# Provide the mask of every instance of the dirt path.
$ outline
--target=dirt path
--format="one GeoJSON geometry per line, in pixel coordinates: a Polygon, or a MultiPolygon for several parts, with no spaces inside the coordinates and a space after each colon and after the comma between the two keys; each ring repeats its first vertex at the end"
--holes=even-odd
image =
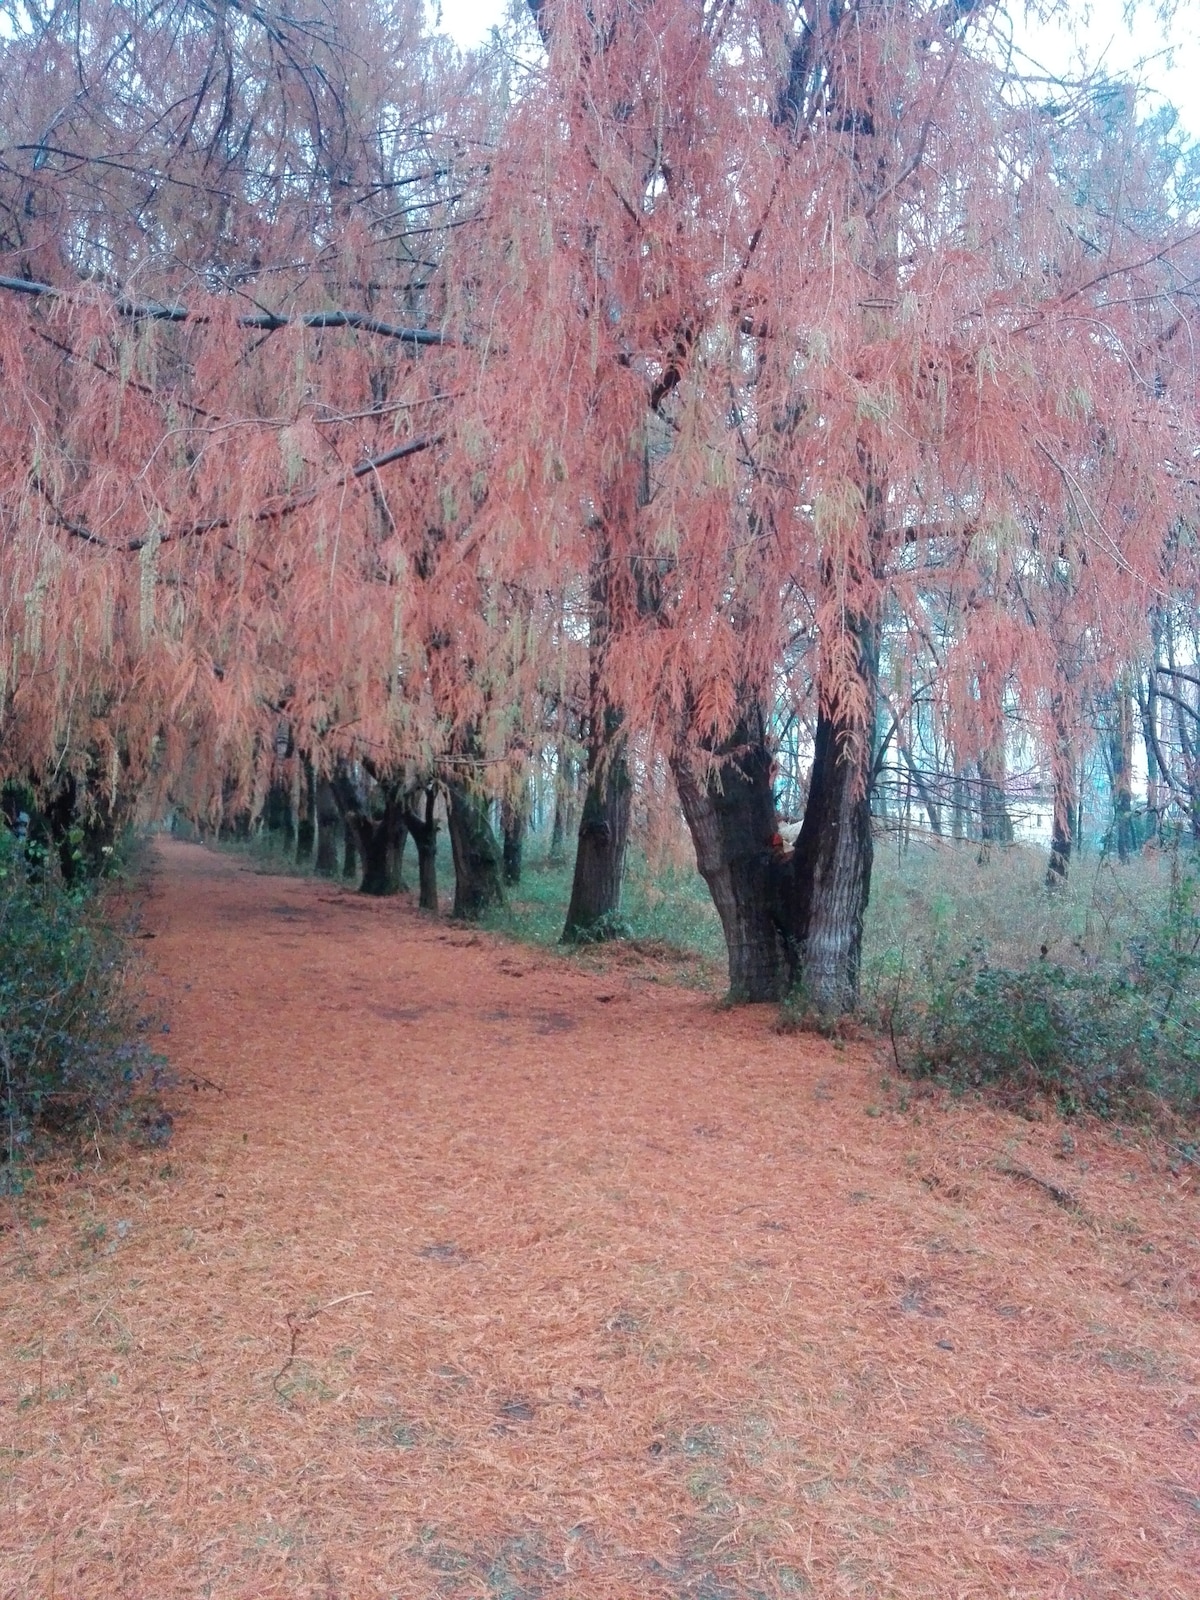
{"type": "Polygon", "coordinates": [[[765,1010],[732,1013],[619,968],[606,975],[309,881],[265,877],[194,846],[163,845],[146,919],[171,1021],[169,1056],[186,1082],[172,1144],[55,1180],[0,1218],[0,1596],[355,1600],[435,1597],[748,1600],[769,1596],[1195,1600],[1200,1559],[1200,1416],[1195,1173],[1104,1133],[897,1098],[868,1050],[775,1035],[765,1010]],[[1036,1178],[1079,1201],[1072,1211],[1036,1178]]]}

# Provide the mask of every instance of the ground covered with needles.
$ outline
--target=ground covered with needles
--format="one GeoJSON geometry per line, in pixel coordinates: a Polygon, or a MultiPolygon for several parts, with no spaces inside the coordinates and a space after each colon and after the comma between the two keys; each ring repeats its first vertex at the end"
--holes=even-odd
{"type": "Polygon", "coordinates": [[[44,1172],[26,1196],[0,1202],[0,1596],[252,1600],[467,1600],[816,1597],[1194,1600],[1200,1563],[1200,1264],[1195,1167],[1166,1141],[1098,1125],[1035,1121],[914,1093],[872,1047],[777,1033],[768,1008],[729,1011],[634,961],[592,965],[425,918],[402,902],[370,902],[318,881],[272,877],[195,846],[166,843],[157,852],[143,919],[177,1076],[172,1141],[44,1172]]]}

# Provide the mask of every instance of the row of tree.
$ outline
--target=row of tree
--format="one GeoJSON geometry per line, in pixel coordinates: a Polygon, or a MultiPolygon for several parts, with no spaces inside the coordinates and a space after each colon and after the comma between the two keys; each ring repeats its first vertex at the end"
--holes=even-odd
{"type": "Polygon", "coordinates": [[[853,1007],[872,860],[871,791],[889,759],[901,759],[916,785],[975,772],[982,797],[1002,795],[1007,721],[1020,716],[1053,778],[1056,876],[1068,871],[1081,758],[1099,716],[1124,759],[1136,706],[1162,803],[1196,819],[1196,160],[1168,116],[1141,120],[1131,89],[1022,77],[997,7],[923,0],[541,0],[466,62],[426,27],[423,6],[327,0],[305,12],[188,0],[73,0],[46,13],[23,0],[0,31],[0,263],[7,302],[0,326],[0,766],[50,799],[69,782],[75,820],[107,829],[148,793],[216,819],[261,811],[279,762],[351,826],[371,886],[388,881],[388,839],[432,840],[434,788],[447,795],[461,915],[500,893],[503,854],[489,822],[489,799],[516,813],[533,763],[583,772],[570,930],[606,931],[615,921],[636,780],[668,770],[726,934],[733,996],[766,999],[799,984],[822,1010],[853,1007]],[[792,851],[780,849],[780,755],[802,763],[803,818],[792,851]]]}

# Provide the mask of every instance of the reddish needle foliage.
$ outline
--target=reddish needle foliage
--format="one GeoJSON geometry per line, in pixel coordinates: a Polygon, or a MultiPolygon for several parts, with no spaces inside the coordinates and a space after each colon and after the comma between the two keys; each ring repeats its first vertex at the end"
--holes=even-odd
{"type": "Polygon", "coordinates": [[[171,1147],[47,1175],[27,1202],[3,1210],[0,1310],[0,1596],[251,1599],[570,1595],[576,1600],[787,1595],[1191,1600],[1200,1554],[1196,1482],[1199,1265],[1194,1167],[1170,1170],[1160,1149],[1095,1126],[1026,1122],[969,1104],[899,1103],[868,1049],[776,1035],[767,1011],[718,1012],[705,996],[646,983],[634,967],[590,977],[565,959],[430,925],[399,903],[367,903],[311,881],[269,880],[192,846],[164,845],[147,916],[156,968],[172,1008],[171,1058],[183,1084],[171,1147]]]}

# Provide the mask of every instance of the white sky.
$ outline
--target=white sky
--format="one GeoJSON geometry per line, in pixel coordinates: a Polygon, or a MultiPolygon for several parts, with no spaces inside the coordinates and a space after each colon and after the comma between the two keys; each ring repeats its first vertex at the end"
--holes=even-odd
{"type": "MultiPolygon", "coordinates": [[[[1174,104],[1192,133],[1200,138],[1200,0],[1177,0],[1176,18],[1166,35],[1151,5],[1144,6],[1131,28],[1126,22],[1123,0],[1095,0],[1088,6],[1071,5],[1071,13],[1082,20],[1078,39],[1072,40],[1064,27],[1031,27],[1018,21],[1018,41],[1031,58],[1053,75],[1078,75],[1081,54],[1088,67],[1101,66],[1109,72],[1132,75],[1174,104]]],[[[443,27],[464,50],[478,44],[507,11],[507,0],[428,0],[435,14],[440,10],[443,27]]]]}

